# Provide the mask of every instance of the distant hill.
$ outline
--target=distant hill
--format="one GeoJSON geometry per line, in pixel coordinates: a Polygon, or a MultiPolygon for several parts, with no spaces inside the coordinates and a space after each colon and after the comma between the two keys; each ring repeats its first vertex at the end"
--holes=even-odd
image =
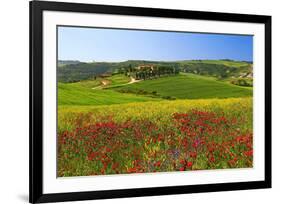
{"type": "Polygon", "coordinates": [[[113,63],[98,63],[95,62],[91,63],[85,63],[69,64],[62,66],[58,66],[58,80],[61,82],[74,82],[89,79],[103,74],[108,72],[112,72],[115,68],[115,67],[113,63]]]}
{"type": "Polygon", "coordinates": [[[221,60],[193,60],[189,61],[181,61],[180,64],[181,70],[184,72],[192,73],[196,74],[205,75],[216,77],[220,79],[231,78],[229,77],[237,78],[241,76],[246,76],[251,75],[253,68],[251,63],[243,61],[221,60]]]}
{"type": "Polygon", "coordinates": [[[124,73],[124,69],[125,70],[143,65],[147,65],[152,64],[155,66],[168,66],[173,67],[183,72],[215,77],[219,79],[240,78],[251,77],[253,68],[251,62],[241,61],[237,61],[226,59],[221,60],[194,60],[172,61],[157,61],[135,60],[130,60],[123,62],[95,62],[87,63],[76,61],[66,60],[68,61],[59,61],[58,72],[58,80],[61,82],[74,82],[92,78],[107,73],[124,73]]]}
{"type": "Polygon", "coordinates": [[[58,64],[59,66],[66,65],[77,64],[82,63],[80,61],[76,60],[58,60],[58,64]]]}

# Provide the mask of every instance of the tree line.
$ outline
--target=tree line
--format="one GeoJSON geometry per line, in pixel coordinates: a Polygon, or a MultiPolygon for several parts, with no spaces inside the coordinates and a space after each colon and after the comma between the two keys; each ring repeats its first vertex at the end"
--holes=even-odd
{"type": "Polygon", "coordinates": [[[143,66],[140,68],[136,67],[132,67],[130,64],[128,67],[124,67],[120,69],[119,68],[119,73],[121,73],[127,76],[129,76],[133,77],[138,80],[144,80],[149,79],[158,78],[162,76],[168,76],[175,75],[179,74],[180,69],[176,66],[160,65],[147,66],[143,66]]]}

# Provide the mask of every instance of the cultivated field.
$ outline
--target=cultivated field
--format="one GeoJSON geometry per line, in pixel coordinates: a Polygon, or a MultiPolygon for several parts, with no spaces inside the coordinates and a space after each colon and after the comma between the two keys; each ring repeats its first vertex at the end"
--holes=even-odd
{"type": "Polygon", "coordinates": [[[211,77],[201,76],[189,73],[185,74],[181,73],[181,74],[175,76],[167,77],[160,78],[156,80],[147,80],[141,83],[137,83],[126,86],[122,86],[116,89],[121,92],[128,93],[138,93],[142,94],[142,92],[152,95],[155,93],[155,96],[165,97],[169,97],[173,99],[189,99],[222,98],[239,97],[252,96],[252,87],[243,87],[234,85],[217,80],[211,77]]]}

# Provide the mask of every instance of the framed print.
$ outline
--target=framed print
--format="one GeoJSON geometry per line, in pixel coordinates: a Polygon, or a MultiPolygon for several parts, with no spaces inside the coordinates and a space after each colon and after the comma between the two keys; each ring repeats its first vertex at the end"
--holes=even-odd
{"type": "Polygon", "coordinates": [[[30,3],[30,203],[145,196],[265,188],[271,188],[271,17],[269,16],[145,8],[34,1],[30,3]]]}

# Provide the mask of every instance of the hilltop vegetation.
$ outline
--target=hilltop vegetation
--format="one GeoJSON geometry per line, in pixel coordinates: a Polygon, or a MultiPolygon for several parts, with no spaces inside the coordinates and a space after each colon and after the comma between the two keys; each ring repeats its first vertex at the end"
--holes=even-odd
{"type": "Polygon", "coordinates": [[[62,66],[58,66],[58,81],[61,82],[75,82],[88,79],[92,79],[97,76],[101,75],[107,72],[113,72],[115,68],[115,64],[113,63],[98,63],[92,62],[94,63],[87,63],[69,64],[62,66]]]}
{"type": "Polygon", "coordinates": [[[82,63],[80,61],[76,60],[58,60],[58,66],[62,66],[66,65],[77,64],[82,63]]]}
{"type": "Polygon", "coordinates": [[[182,65],[182,71],[192,73],[203,75],[212,76],[216,77],[219,79],[223,79],[231,77],[238,78],[236,77],[244,76],[246,77],[252,73],[252,65],[246,62],[219,60],[198,60],[194,61],[185,61],[181,63],[182,65]]]}
{"type": "Polygon", "coordinates": [[[217,64],[224,65],[230,67],[237,67],[235,68],[246,66],[250,64],[252,64],[252,62],[240,61],[236,61],[227,59],[224,59],[220,60],[190,60],[180,61],[180,63],[185,64],[193,64],[191,63],[198,64],[198,63],[205,64],[203,63],[210,64],[217,64]]]}
{"type": "MultiPolygon", "coordinates": [[[[127,60],[129,61],[115,63],[111,62],[110,63],[106,62],[76,63],[67,63],[63,66],[58,66],[58,80],[61,82],[76,82],[81,80],[92,79],[106,73],[121,73],[125,74],[131,69],[133,69],[139,66],[152,65],[154,66],[156,70],[162,67],[165,68],[165,67],[174,70],[171,72],[184,72],[197,74],[202,75],[215,77],[219,79],[238,78],[251,78],[252,72],[252,63],[248,62],[241,61],[225,60],[196,60],[174,61],[169,62],[165,61],[154,61],[132,60],[127,60]]],[[[139,78],[143,78],[140,74],[139,78]]]]}

